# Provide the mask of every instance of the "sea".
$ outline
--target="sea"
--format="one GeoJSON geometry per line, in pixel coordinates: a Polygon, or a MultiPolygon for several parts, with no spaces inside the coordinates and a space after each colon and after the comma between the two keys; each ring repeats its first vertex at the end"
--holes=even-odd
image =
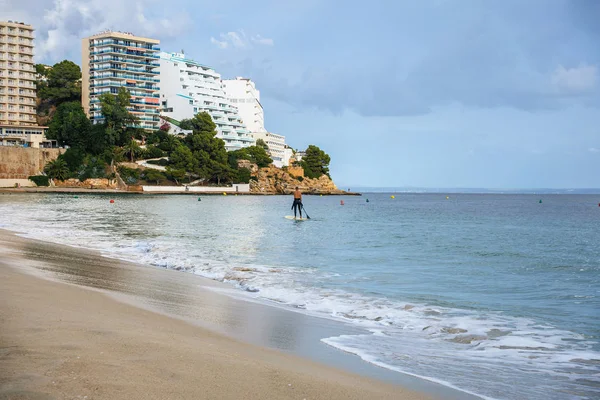
{"type": "Polygon", "coordinates": [[[17,231],[28,237],[101,251],[103,255],[197,275],[227,283],[238,296],[361,327],[360,334],[321,338],[322,342],[382,368],[428,380],[487,399],[600,399],[600,195],[415,193],[365,193],[361,196],[303,196],[310,221],[296,221],[283,218],[291,214],[291,198],[278,196],[107,195],[85,194],[5,194],[0,194],[0,228],[17,231]]]}

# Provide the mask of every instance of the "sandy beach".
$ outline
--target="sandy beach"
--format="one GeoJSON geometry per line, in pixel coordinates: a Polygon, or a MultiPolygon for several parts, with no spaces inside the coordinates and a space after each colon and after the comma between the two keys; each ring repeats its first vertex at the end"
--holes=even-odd
{"type": "MultiPolygon", "coordinates": [[[[0,393],[0,399],[276,399],[425,399],[429,396],[405,388],[356,375],[282,352],[241,342],[188,322],[122,302],[103,292],[99,284],[96,290],[42,278],[45,271],[54,271],[58,268],[76,269],[85,265],[89,271],[94,271],[94,259],[100,264],[110,264],[127,275],[129,266],[116,260],[105,259],[93,253],[64,247],[66,256],[60,253],[60,246],[50,245],[45,250],[38,242],[18,237],[11,233],[0,230],[0,393]]],[[[147,268],[168,284],[169,276],[184,275],[176,272],[147,268]]],[[[215,299],[209,311],[207,307],[207,319],[213,318],[219,308],[215,299]]],[[[99,266],[96,275],[87,277],[99,279],[102,271],[99,266]]],[[[205,293],[209,297],[217,294],[205,293]]]]}

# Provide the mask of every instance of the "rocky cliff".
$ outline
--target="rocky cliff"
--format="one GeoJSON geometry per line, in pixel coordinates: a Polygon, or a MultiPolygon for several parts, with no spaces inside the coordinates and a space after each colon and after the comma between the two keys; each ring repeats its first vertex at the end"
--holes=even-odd
{"type": "Polygon", "coordinates": [[[253,193],[276,194],[291,194],[297,185],[303,193],[312,194],[344,194],[345,192],[338,189],[332,180],[328,177],[324,175],[317,179],[312,179],[305,177],[303,169],[299,167],[290,167],[282,169],[274,167],[259,168],[255,165],[251,163],[250,168],[252,175],[250,183],[250,191],[253,193]]]}

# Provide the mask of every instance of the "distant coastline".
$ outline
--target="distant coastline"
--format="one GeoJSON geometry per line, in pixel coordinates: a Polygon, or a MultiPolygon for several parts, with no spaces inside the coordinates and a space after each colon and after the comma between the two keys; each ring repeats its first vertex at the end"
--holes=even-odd
{"type": "Polygon", "coordinates": [[[355,188],[358,192],[365,193],[401,193],[420,194],[435,193],[490,194],[591,194],[600,194],[600,188],[559,189],[546,188],[524,189],[498,189],[476,188],[429,188],[395,187],[368,187],[356,186],[355,188]]]}

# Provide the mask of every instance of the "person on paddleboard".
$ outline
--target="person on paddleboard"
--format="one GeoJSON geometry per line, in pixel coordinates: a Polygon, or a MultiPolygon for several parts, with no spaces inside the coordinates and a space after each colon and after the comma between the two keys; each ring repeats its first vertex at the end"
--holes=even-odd
{"type": "Polygon", "coordinates": [[[293,193],[294,199],[293,203],[292,208],[294,211],[294,218],[296,218],[297,209],[298,209],[300,217],[301,220],[302,218],[302,196],[301,192],[298,187],[295,187],[295,191],[293,193]]]}

